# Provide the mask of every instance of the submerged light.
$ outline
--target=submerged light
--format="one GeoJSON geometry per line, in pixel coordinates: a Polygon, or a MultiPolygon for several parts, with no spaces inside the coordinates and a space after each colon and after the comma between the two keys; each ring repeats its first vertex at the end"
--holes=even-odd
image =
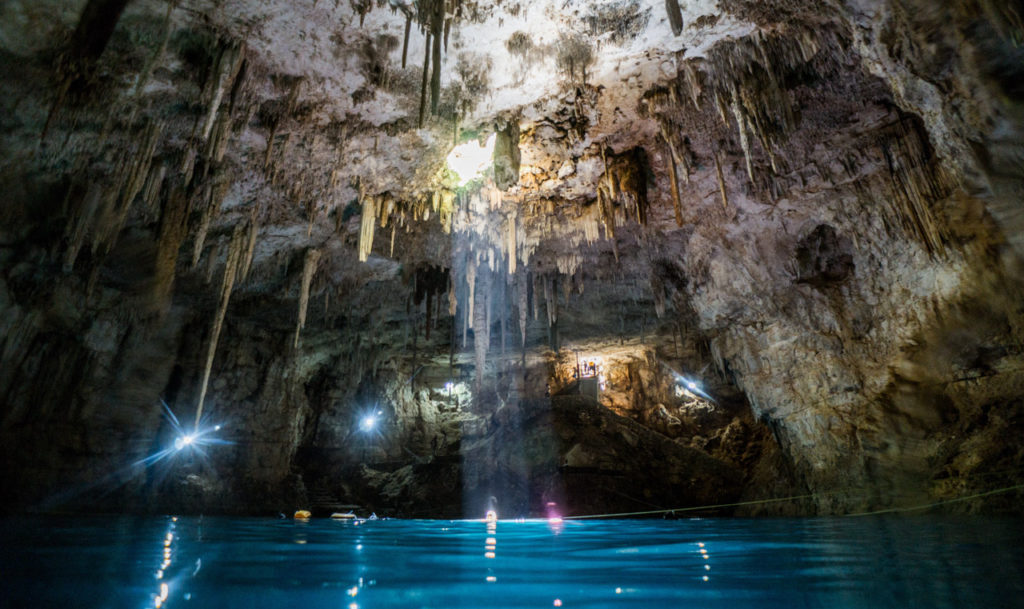
{"type": "Polygon", "coordinates": [[[496,137],[493,133],[482,147],[477,140],[471,141],[454,147],[446,159],[448,168],[459,178],[459,186],[463,186],[486,170],[492,163],[494,146],[496,137]]]}

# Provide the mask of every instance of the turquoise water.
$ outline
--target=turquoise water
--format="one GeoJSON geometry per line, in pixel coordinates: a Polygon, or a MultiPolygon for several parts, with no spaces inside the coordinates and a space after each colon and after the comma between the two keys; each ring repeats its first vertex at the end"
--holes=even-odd
{"type": "Polygon", "coordinates": [[[485,522],[392,520],[353,522],[180,517],[182,518],[24,518],[0,520],[0,607],[138,608],[279,607],[358,609],[391,608],[561,608],[636,607],[869,608],[1024,607],[1024,525],[1013,520],[910,518],[869,518],[774,520],[576,521],[555,525],[542,521],[500,521],[491,528],[485,522]]]}

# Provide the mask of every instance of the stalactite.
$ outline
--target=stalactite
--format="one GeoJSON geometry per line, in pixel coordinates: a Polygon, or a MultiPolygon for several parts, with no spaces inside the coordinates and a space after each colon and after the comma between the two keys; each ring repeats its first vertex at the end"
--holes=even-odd
{"type": "Polygon", "coordinates": [[[359,260],[364,263],[372,250],[374,234],[376,223],[377,201],[375,197],[366,195],[363,199],[363,207],[359,243],[359,260]]]}
{"type": "MultiPolygon", "coordinates": [[[[454,273],[449,273],[448,302],[448,312],[450,316],[455,317],[457,310],[457,305],[458,301],[456,291],[456,282],[454,273]]],[[[453,328],[454,326],[454,319],[453,321],[453,328]]]]}
{"type": "Polygon", "coordinates": [[[437,115],[440,99],[442,41],[444,22],[444,0],[433,0],[433,15],[431,23],[431,29],[433,46],[432,53],[432,70],[430,86],[431,92],[431,115],[437,115]]]}
{"type": "Polygon", "coordinates": [[[143,188],[150,172],[152,160],[162,132],[162,125],[154,122],[149,124],[142,137],[141,145],[134,152],[126,152],[117,170],[114,185],[106,190],[90,221],[92,226],[85,225],[86,230],[91,229],[93,236],[91,246],[92,252],[101,256],[108,253],[116,243],[134,201],[143,188]]]}
{"type": "Polygon", "coordinates": [[[543,279],[539,274],[534,273],[532,278],[533,288],[532,295],[533,293],[533,317],[534,321],[539,320],[540,310],[540,300],[543,294],[543,279]]]}
{"type": "Polygon", "coordinates": [[[167,164],[162,164],[158,167],[151,167],[147,180],[142,192],[144,207],[147,216],[156,213],[156,207],[159,200],[161,187],[166,177],[167,171],[167,164]]]}
{"type": "Polygon", "coordinates": [[[754,179],[749,138],[747,132],[746,115],[740,110],[740,99],[739,94],[734,83],[732,90],[732,112],[737,123],[741,147],[743,151],[746,165],[747,172],[752,185],[754,183],[754,179]]]}
{"type": "Polygon", "coordinates": [[[169,306],[181,244],[187,235],[188,221],[188,202],[181,185],[175,184],[170,189],[161,213],[157,243],[157,250],[153,276],[153,287],[150,300],[150,310],[163,311],[169,306]]]}
{"type": "Polygon", "coordinates": [[[137,80],[133,95],[137,98],[141,97],[144,89],[156,66],[162,59],[167,47],[172,31],[172,17],[174,9],[176,8],[179,0],[169,0],[162,27],[161,41],[141,72],[137,80]]]}
{"type": "Polygon", "coordinates": [[[200,261],[205,242],[213,216],[215,215],[219,206],[219,200],[215,206],[212,186],[207,186],[208,195],[201,213],[200,222],[197,228],[196,234],[193,245],[193,250],[191,262],[191,266],[194,270],[200,261]]]}
{"type": "Polygon", "coordinates": [[[935,257],[943,253],[950,239],[942,224],[937,221],[931,208],[933,203],[948,196],[952,189],[949,178],[938,164],[922,127],[915,118],[901,118],[896,124],[883,132],[878,142],[889,169],[890,185],[893,194],[891,208],[906,233],[916,237],[925,247],[930,256],[935,257]]]}
{"type": "Polygon", "coordinates": [[[248,278],[253,260],[256,244],[260,228],[255,206],[252,210],[247,226],[247,232],[245,254],[243,262],[240,268],[238,280],[243,281],[248,278]]]}
{"type": "Polygon", "coordinates": [[[671,28],[675,36],[679,36],[681,34],[683,27],[683,20],[680,8],[677,0],[665,0],[666,9],[671,28]]]}
{"type": "Polygon", "coordinates": [[[525,350],[529,307],[528,296],[529,289],[528,280],[528,275],[525,270],[521,270],[516,275],[516,285],[518,301],[518,314],[522,346],[525,350]]]}
{"type": "Polygon", "coordinates": [[[305,254],[299,298],[298,313],[293,345],[293,349],[298,349],[301,331],[305,327],[311,283],[321,256],[321,251],[312,248],[307,250],[305,254]]]}
{"type": "Polygon", "coordinates": [[[423,128],[425,117],[428,88],[428,79],[430,66],[431,48],[431,37],[428,31],[425,42],[425,52],[422,75],[421,92],[419,110],[418,128],[423,128]]]}
{"type": "Polygon", "coordinates": [[[402,60],[401,66],[403,70],[406,68],[409,43],[412,19],[412,15],[407,13],[405,23],[403,43],[402,60]]]}
{"type": "Polygon", "coordinates": [[[54,120],[65,102],[70,91],[91,79],[97,62],[105,49],[129,0],[88,0],[81,13],[67,50],[62,54],[57,71],[57,75],[60,82],[56,96],[39,138],[44,141],[54,120]]]}
{"type": "Polygon", "coordinates": [[[201,139],[204,141],[208,140],[213,127],[225,93],[230,87],[235,78],[238,74],[244,58],[244,48],[242,44],[234,42],[222,47],[215,62],[214,69],[212,98],[209,105],[201,133],[201,139]]]}
{"type": "Polygon", "coordinates": [[[517,259],[517,215],[514,211],[511,215],[506,218],[506,229],[504,233],[505,248],[508,261],[508,273],[514,275],[516,271],[517,259]]]}
{"type": "Polygon", "coordinates": [[[724,208],[728,209],[728,200],[721,162],[720,162],[718,153],[716,150],[713,154],[715,163],[718,185],[724,208]]]}
{"type": "Polygon", "coordinates": [[[474,329],[473,325],[475,317],[474,315],[476,303],[476,299],[475,295],[476,285],[477,267],[474,260],[468,260],[466,266],[466,278],[469,292],[468,299],[468,315],[467,313],[468,327],[474,329]]]}
{"type": "Polygon", "coordinates": [[[543,290],[548,326],[550,326],[557,321],[558,313],[558,301],[555,293],[556,287],[555,283],[557,278],[550,276],[543,279],[543,290]]]}
{"type": "MultiPolygon", "coordinates": [[[[76,208],[75,212],[65,228],[65,239],[68,245],[65,251],[62,268],[64,272],[71,272],[98,209],[104,191],[98,184],[90,183],[81,202],[76,208]]],[[[75,188],[74,184],[69,188],[75,188]]]]}
{"type": "Polygon", "coordinates": [[[681,206],[681,201],[677,170],[677,166],[675,160],[675,155],[672,151],[672,144],[668,139],[667,135],[663,133],[665,135],[667,152],[666,159],[668,166],[668,172],[670,180],[671,193],[673,202],[673,207],[677,226],[682,226],[683,222],[681,206]]]}
{"type": "Polygon", "coordinates": [[[224,273],[221,287],[218,307],[212,324],[201,385],[195,420],[195,426],[198,431],[201,419],[215,352],[225,316],[228,304],[234,285],[237,274],[237,267],[241,258],[245,240],[242,224],[236,224],[233,231],[226,258],[224,273]]]}
{"type": "Polygon", "coordinates": [[[488,308],[488,295],[490,291],[490,272],[485,270],[480,275],[479,280],[481,284],[478,289],[471,290],[475,295],[475,302],[472,315],[474,334],[474,341],[476,384],[478,392],[482,387],[485,372],[486,360],[490,342],[490,328],[487,322],[488,308]]]}

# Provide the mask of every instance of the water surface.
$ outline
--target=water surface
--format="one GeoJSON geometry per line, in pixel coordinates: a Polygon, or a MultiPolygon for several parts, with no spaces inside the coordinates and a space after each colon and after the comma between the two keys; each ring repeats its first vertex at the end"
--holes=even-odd
{"type": "Polygon", "coordinates": [[[543,521],[501,521],[492,526],[480,521],[374,521],[354,522],[180,517],[42,518],[0,520],[0,607],[144,608],[283,607],[358,609],[391,608],[597,608],[601,607],[872,608],[1024,607],[1024,526],[1014,520],[911,518],[832,518],[780,520],[576,521],[554,524],[543,521]]]}

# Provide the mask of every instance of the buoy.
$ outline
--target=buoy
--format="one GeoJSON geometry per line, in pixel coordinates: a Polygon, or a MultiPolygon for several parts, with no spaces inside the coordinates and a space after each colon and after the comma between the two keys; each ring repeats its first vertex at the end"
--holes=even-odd
{"type": "Polygon", "coordinates": [[[307,520],[311,518],[311,512],[307,510],[297,510],[294,514],[295,519],[307,520]]]}
{"type": "Polygon", "coordinates": [[[352,519],[356,518],[355,514],[351,513],[352,512],[346,513],[340,513],[336,512],[331,514],[330,518],[335,519],[343,520],[352,519]]]}

